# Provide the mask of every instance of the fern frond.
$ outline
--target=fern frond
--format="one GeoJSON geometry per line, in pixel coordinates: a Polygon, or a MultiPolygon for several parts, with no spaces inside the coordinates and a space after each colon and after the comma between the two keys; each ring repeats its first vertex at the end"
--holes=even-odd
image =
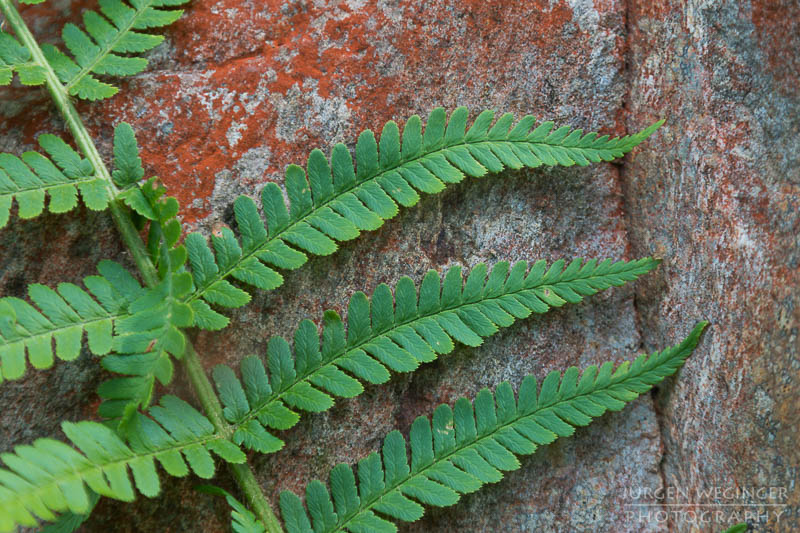
{"type": "Polygon", "coordinates": [[[553,131],[553,122],[544,122],[534,129],[535,119],[526,115],[514,127],[512,114],[504,114],[492,125],[494,112],[484,110],[467,131],[468,109],[461,107],[453,111],[448,122],[443,108],[433,110],[423,133],[420,117],[412,116],[406,123],[401,137],[397,123],[390,121],[384,126],[379,143],[370,129],[359,135],[355,150],[356,165],[344,144],[334,146],[329,160],[320,150],[312,150],[305,169],[293,164],[286,169],[285,186],[289,201],[288,209],[279,185],[270,183],[262,191],[262,205],[267,221],[265,225],[254,202],[243,195],[233,204],[241,241],[226,227],[212,239],[214,254],[201,234],[190,234],[186,239],[196,290],[190,299],[196,315],[196,326],[207,329],[220,329],[229,321],[209,306],[240,307],[250,300],[249,294],[230,283],[231,278],[268,291],[283,284],[283,278],[275,269],[296,269],[306,262],[307,254],[327,255],[337,250],[337,242],[353,239],[363,231],[376,229],[398,213],[398,205],[411,206],[418,202],[420,193],[438,194],[449,183],[460,182],[466,175],[478,177],[507,168],[537,167],[543,165],[587,165],[591,162],[609,161],[622,156],[653,133],[662,123],[656,123],[635,135],[612,139],[565,126],[553,131]]]}
{"type": "Polygon", "coordinates": [[[4,379],[17,379],[23,376],[26,366],[26,354],[32,366],[38,369],[48,368],[53,365],[54,355],[63,360],[72,360],[79,356],[84,331],[88,341],[88,348],[94,355],[105,355],[112,350],[113,323],[131,316],[127,306],[141,297],[144,289],[134,277],[120,265],[111,261],[102,261],[98,266],[99,276],[88,276],[83,280],[88,292],[71,283],[60,283],[55,290],[39,284],[30,285],[28,292],[31,301],[36,307],[19,298],[7,297],[0,299],[0,383],[4,379]]]}
{"type": "Polygon", "coordinates": [[[42,51],[69,95],[90,100],[97,100],[114,96],[118,91],[117,87],[99,80],[96,76],[128,76],[136,74],[145,69],[148,62],[145,58],[131,55],[149,51],[163,41],[163,37],[139,31],[169,25],[182,16],[183,10],[163,9],[185,4],[189,0],[130,0],[129,4],[119,0],[100,0],[100,13],[90,10],[83,12],[84,30],[71,23],[66,24],[62,31],[62,37],[73,58],[51,45],[42,45],[42,51]]]}
{"type": "Polygon", "coordinates": [[[49,211],[55,213],[64,213],[76,207],[79,190],[86,206],[93,210],[102,210],[107,207],[110,197],[105,181],[97,176],[90,162],[83,158],[61,139],[52,135],[46,134],[39,137],[38,142],[49,158],[37,152],[31,151],[23,153],[21,159],[9,153],[0,153],[0,229],[8,223],[12,202],[15,198],[19,208],[19,216],[24,219],[33,218],[41,214],[45,206],[45,195],[49,196],[49,211]]]}
{"type": "Polygon", "coordinates": [[[261,521],[258,520],[252,512],[225,490],[215,486],[207,485],[197,486],[197,490],[210,494],[224,497],[232,509],[231,513],[232,521],[231,526],[234,533],[264,533],[266,529],[261,521]]]}
{"type": "Polygon", "coordinates": [[[45,83],[45,74],[44,69],[33,60],[29,50],[12,36],[4,31],[0,30],[0,86],[8,85],[12,82],[14,73],[16,72],[19,80],[23,85],[40,85],[45,83]]]}
{"type": "Polygon", "coordinates": [[[410,429],[410,466],[404,437],[397,431],[391,432],[383,442],[382,457],[374,452],[357,463],[358,486],[352,469],[346,464],[337,465],[330,474],[330,491],[321,481],[311,481],[306,490],[307,514],[299,497],[288,490],[281,494],[280,505],[285,525],[289,533],[329,533],[341,531],[382,533],[398,531],[392,520],[412,522],[423,516],[423,505],[448,506],[455,504],[462,494],[474,492],[486,483],[496,482],[503,478],[502,472],[519,468],[518,455],[534,453],[539,445],[548,444],[558,438],[572,435],[576,427],[584,426],[607,411],[617,411],[677,370],[694,349],[707,322],[699,323],[681,344],[650,355],[642,355],[631,363],[625,362],[614,370],[611,362],[599,367],[590,366],[580,376],[577,367],[571,367],[562,374],[555,370],[545,378],[538,393],[536,380],[532,375],[523,379],[516,402],[511,386],[506,382],[500,384],[493,395],[488,389],[481,390],[472,403],[464,397],[457,401],[452,409],[447,404],[436,407],[431,421],[425,416],[416,419],[410,429]]]}
{"type": "Polygon", "coordinates": [[[528,262],[518,261],[509,269],[509,262],[500,262],[488,273],[485,263],[474,267],[464,284],[460,267],[452,267],[441,280],[436,271],[428,271],[417,291],[411,278],[402,278],[395,287],[394,296],[387,284],[378,285],[370,301],[364,293],[356,293],[349,302],[346,331],[340,316],[332,310],[325,313],[321,342],[317,327],[309,320],[302,321],[294,334],[294,356],[284,337],[276,336],[270,340],[267,353],[268,373],[260,359],[252,355],[241,363],[241,382],[229,367],[219,364],[213,373],[226,418],[237,427],[233,442],[263,453],[270,453],[282,448],[283,442],[268,432],[267,428],[282,430],[293,426],[300,418],[293,409],[320,412],[333,407],[333,397],[355,397],[364,391],[360,380],[370,383],[384,383],[390,378],[389,370],[409,373],[422,364],[453,350],[453,340],[473,347],[481,344],[483,339],[533,313],[542,313],[566,303],[579,303],[583,297],[637,278],[655,268],[659,261],[646,258],[630,262],[618,262],[575,259],[566,266],[563,260],[555,261],[548,270],[544,261],[537,261],[528,271],[528,262]]]}
{"type": "Polygon", "coordinates": [[[186,476],[190,470],[202,478],[212,478],[214,470],[213,452],[227,462],[242,463],[246,460],[244,453],[231,442],[216,434],[210,421],[187,403],[173,396],[164,396],[159,406],[152,407],[147,417],[139,413],[131,420],[132,429],[127,443],[105,425],[93,422],[63,423],[62,430],[77,449],[52,439],[39,439],[31,445],[16,446],[14,453],[0,454],[6,468],[0,470],[0,532],[12,532],[16,526],[35,526],[38,519],[52,521],[59,512],[86,513],[91,505],[87,487],[99,495],[130,502],[135,496],[134,485],[144,496],[153,497],[160,491],[160,483],[156,468],[156,461],[172,476],[186,476]],[[133,484],[130,479],[128,469],[133,475],[133,484]]]}

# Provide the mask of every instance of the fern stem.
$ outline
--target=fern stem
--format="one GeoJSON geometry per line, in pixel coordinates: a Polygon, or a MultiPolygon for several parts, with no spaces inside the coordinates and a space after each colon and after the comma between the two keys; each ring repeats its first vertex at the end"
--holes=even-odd
{"type": "Polygon", "coordinates": [[[230,464],[230,469],[240,487],[246,496],[252,512],[256,515],[263,525],[268,533],[283,533],[283,529],[280,523],[263,494],[260,485],[254,476],[253,471],[249,464],[230,464]]]}
{"type": "MultiPolygon", "coordinates": [[[[109,204],[112,217],[126,246],[130,251],[146,285],[152,287],[158,284],[159,278],[139,233],[122,205],[116,199],[119,192],[92,138],[71,101],[68,94],[55,73],[28,27],[10,0],[0,0],[0,9],[17,37],[30,52],[33,59],[44,71],[48,90],[56,106],[69,127],[77,145],[91,163],[95,171],[105,181],[112,198],[109,204]]],[[[225,421],[220,402],[191,344],[187,344],[184,362],[187,373],[197,396],[218,434],[229,440],[233,432],[232,427],[225,421]]],[[[252,508],[269,533],[283,533],[282,528],[264,495],[249,465],[245,463],[241,465],[231,464],[230,468],[252,508]]]]}
{"type": "MultiPolygon", "coordinates": [[[[226,439],[230,439],[234,432],[234,428],[224,419],[221,403],[206,375],[192,344],[187,341],[186,349],[183,360],[189,378],[205,412],[219,434],[223,435],[226,439]]],[[[269,505],[249,464],[236,464],[230,463],[229,467],[234,477],[245,495],[252,510],[264,525],[268,533],[278,533],[283,531],[279,521],[269,505]]]]}

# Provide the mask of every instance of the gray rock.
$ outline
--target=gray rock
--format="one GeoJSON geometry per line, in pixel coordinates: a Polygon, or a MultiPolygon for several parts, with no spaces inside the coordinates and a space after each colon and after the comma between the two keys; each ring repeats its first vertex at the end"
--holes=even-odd
{"type": "MultiPolygon", "coordinates": [[[[110,128],[121,119],[134,124],[149,176],[156,173],[181,202],[187,227],[207,232],[216,222],[231,222],[231,202],[242,192],[255,198],[264,182],[280,182],[285,165],[303,162],[312,148],[354,141],[358,132],[442,106],[527,113],[601,133],[624,134],[666,115],[669,123],[621,165],[507,173],[455,185],[325,258],[313,259],[275,292],[256,294],[252,304],[233,313],[232,327],[220,333],[194,332],[195,344],[207,369],[220,362],[236,365],[246,354],[263,354],[270,334],[290,335],[300,318],[319,320],[324,309],[344,310],[350,294],[408,275],[419,281],[427,269],[504,260],[574,257],[631,258],[652,254],[665,259],[661,268],[636,286],[609,291],[580,304],[520,322],[474,349],[461,347],[448,356],[336,406],[281,435],[288,445],[275,455],[251,457],[263,487],[274,503],[281,488],[299,491],[313,478],[325,479],[335,463],[351,463],[379,447],[382,437],[394,427],[406,432],[416,416],[506,379],[516,387],[526,374],[625,359],[676,342],[704,317],[714,324],[681,376],[626,408],[523,460],[523,468],[448,509],[432,510],[405,531],[719,531],[727,522],[693,525],[682,519],[639,518],[630,514],[642,500],[663,513],[670,486],[692,490],[719,485],[786,485],[793,515],[765,526],[770,532],[797,529],[798,255],[798,120],[797,5],[785,0],[785,11],[746,3],[648,3],[566,1],[271,3],[224,1],[191,3],[184,18],[166,31],[167,42],[154,51],[150,70],[122,84],[122,92],[108,102],[78,105],[105,154],[110,151],[110,128]]],[[[107,214],[80,211],[13,224],[0,233],[0,287],[3,295],[23,296],[26,284],[80,280],[104,257],[129,262],[107,214]]],[[[51,371],[30,371],[23,382],[0,385],[0,450],[43,436],[62,438],[58,421],[92,418],[98,399],[93,390],[105,376],[86,353],[75,363],[58,362],[51,371]]],[[[192,491],[197,479],[164,479],[163,496],[130,504],[102,500],[83,531],[229,531],[225,502],[192,491]]],[[[2,93],[0,143],[4,150],[29,149],[39,133],[64,131],[44,93],[14,89],[2,93]]],[[[51,2],[24,10],[43,34],[66,16],[67,3],[51,2]]],[[[187,382],[179,375],[172,391],[191,398],[187,382]]],[[[223,467],[214,483],[237,490],[223,467]]]]}

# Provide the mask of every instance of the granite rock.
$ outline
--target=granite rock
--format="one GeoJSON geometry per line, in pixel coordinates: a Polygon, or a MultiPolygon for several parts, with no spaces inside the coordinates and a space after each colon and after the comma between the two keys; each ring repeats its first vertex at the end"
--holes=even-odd
{"type": "MultiPolygon", "coordinates": [[[[634,254],[655,254],[665,258],[661,270],[637,286],[637,306],[645,347],[657,346],[675,337],[688,317],[706,317],[713,325],[669,392],[658,396],[658,409],[665,450],[661,470],[667,489],[663,503],[716,504],[708,509],[750,520],[757,531],[796,531],[800,529],[800,455],[798,449],[800,378],[800,299],[800,155],[800,3],[764,0],[749,2],[633,2],[629,16],[631,74],[627,124],[633,128],[655,116],[668,116],[657,143],[628,159],[622,173],[627,209],[627,227],[634,254]],[[724,490],[732,487],[785,489],[764,497],[724,490]]],[[[693,525],[691,516],[672,516],[668,521],[671,531],[712,530],[718,523],[693,525]]],[[[704,508],[697,505],[672,507],[699,515],[704,508]]]]}
{"type": "MultiPolygon", "coordinates": [[[[191,229],[207,232],[218,223],[232,223],[232,202],[240,193],[255,197],[265,182],[280,182],[286,164],[303,162],[311,148],[353,142],[359,131],[443,106],[527,113],[590,130],[620,135],[668,114],[667,126],[621,165],[505,173],[452,186],[325,258],[314,258],[275,292],[256,294],[252,304],[232,314],[232,326],[221,333],[194,332],[195,344],[207,368],[264,352],[270,334],[289,335],[300,318],[319,320],[324,309],[344,310],[350,294],[408,275],[419,281],[427,269],[489,261],[583,256],[625,258],[654,254],[666,260],[658,273],[636,286],[613,290],[576,305],[520,322],[475,349],[463,347],[410,375],[400,375],[321,415],[305,416],[298,426],[282,435],[288,446],[274,455],[252,457],[263,488],[274,502],[280,489],[299,490],[340,462],[354,462],[379,446],[381,437],[394,428],[407,432],[414,417],[506,379],[516,386],[525,374],[626,359],[640,351],[674,343],[702,317],[715,324],[681,377],[631,405],[524,460],[522,468],[449,509],[432,510],[404,531],[695,531],[683,521],[631,519],[633,489],[652,496],[669,487],[705,487],[717,478],[745,484],[796,482],[797,362],[798,111],[796,41],[800,12],[788,17],[765,5],[623,2],[612,0],[263,2],[222,0],[191,3],[184,18],[164,32],[168,40],[151,53],[151,68],[121,85],[121,94],[103,103],[77,105],[107,155],[113,124],[125,119],[137,130],[148,175],[158,175],[183,205],[183,219],[191,229]],[[775,22],[786,35],[778,38],[770,29],[775,22]]],[[[21,297],[27,284],[79,280],[103,257],[130,263],[107,215],[80,209],[70,214],[18,221],[0,233],[0,293],[21,297]]],[[[0,450],[42,436],[61,437],[58,421],[91,418],[97,405],[96,384],[105,377],[86,353],[75,363],[62,363],[0,388],[0,450]]],[[[192,491],[197,479],[165,479],[163,496],[127,504],[103,500],[82,531],[229,531],[226,504],[192,491]]],[[[10,89],[0,98],[0,148],[17,152],[31,148],[36,135],[65,130],[43,91],[10,89]]],[[[57,27],[90,3],[55,0],[23,10],[39,36],[55,41],[57,27]]],[[[222,468],[215,482],[235,492],[229,474],[222,468]]],[[[179,375],[173,391],[191,398],[187,382],[179,375]]],[[[725,524],[710,524],[696,530],[717,531],[725,524]]]]}

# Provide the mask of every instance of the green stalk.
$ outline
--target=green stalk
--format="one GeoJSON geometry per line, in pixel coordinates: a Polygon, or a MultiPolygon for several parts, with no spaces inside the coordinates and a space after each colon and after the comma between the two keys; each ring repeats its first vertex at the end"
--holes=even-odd
{"type": "MultiPolygon", "coordinates": [[[[111,215],[125,244],[130,251],[146,285],[152,287],[158,284],[159,278],[140,235],[123,205],[115,198],[119,192],[94,142],[64,88],[26,24],[10,0],[0,0],[0,9],[17,37],[30,52],[34,61],[44,70],[47,88],[56,106],[69,127],[77,145],[91,163],[95,171],[104,181],[112,199],[109,204],[111,215]]],[[[233,429],[224,418],[221,404],[191,344],[187,341],[186,352],[183,359],[187,374],[198,398],[218,434],[228,438],[232,437],[233,429]]],[[[283,533],[282,528],[264,495],[248,463],[228,465],[257,517],[261,520],[269,533],[283,533]]]]}

